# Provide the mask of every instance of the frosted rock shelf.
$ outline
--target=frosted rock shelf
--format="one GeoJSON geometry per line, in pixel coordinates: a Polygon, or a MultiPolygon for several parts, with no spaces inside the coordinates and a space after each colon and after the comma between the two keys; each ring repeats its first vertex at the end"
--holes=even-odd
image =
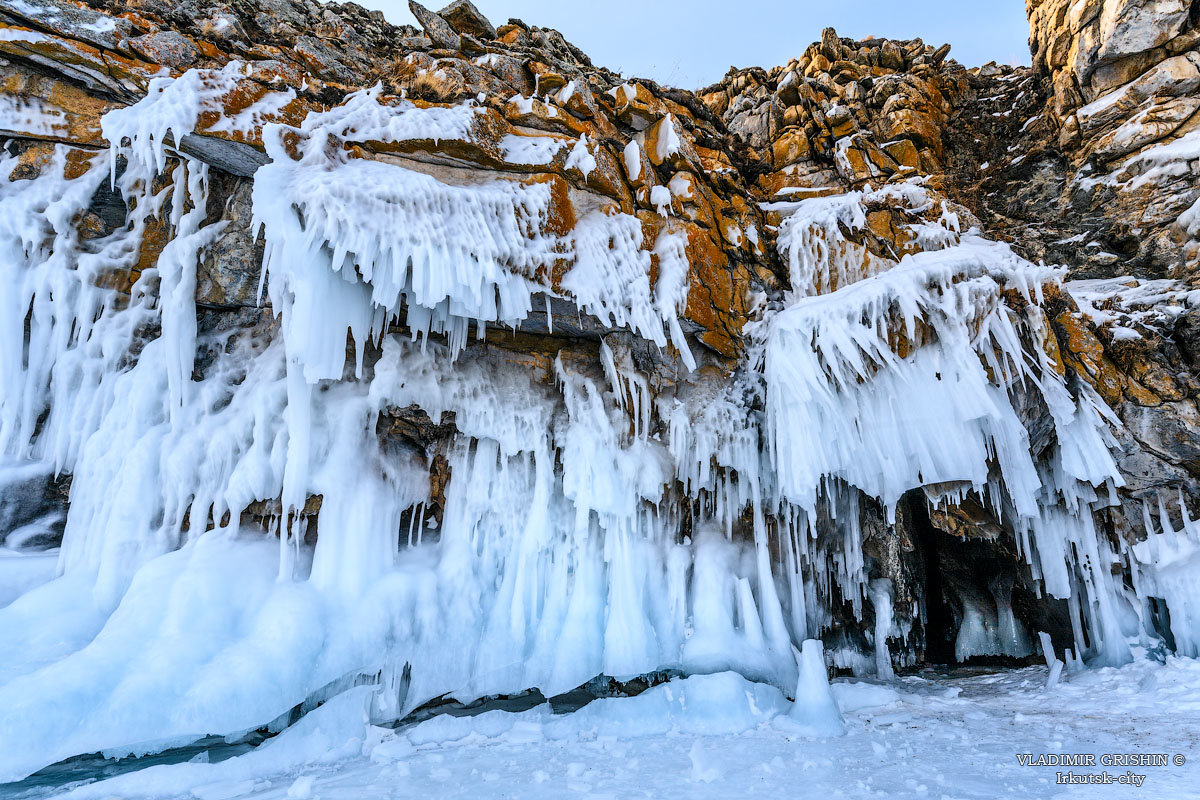
{"type": "MultiPolygon", "coordinates": [[[[0,595],[0,781],[19,781],[74,756],[141,757],[216,738],[269,743],[222,768],[236,796],[263,789],[257,777],[365,755],[403,762],[415,747],[467,737],[570,738],[594,723],[617,736],[728,735],[766,726],[785,739],[862,733],[851,713],[864,694],[896,703],[906,675],[930,662],[1039,663],[1054,670],[1047,690],[1142,674],[1188,677],[1200,650],[1200,517],[1184,432],[1194,383],[1167,344],[1200,299],[1184,276],[1073,279],[1070,267],[1031,261],[1023,243],[998,241],[934,172],[945,153],[923,148],[915,166],[857,175],[854,159],[882,150],[862,131],[832,140],[819,171],[751,169],[755,150],[696,96],[624,79],[591,65],[554,31],[488,24],[462,3],[398,39],[381,79],[361,86],[330,64],[284,58],[312,47],[262,30],[281,61],[231,42],[182,57],[132,34],[148,20],[104,8],[0,4],[0,31],[24,105],[0,107],[7,138],[0,162],[0,595]],[[637,698],[604,698],[552,719],[547,709],[428,719],[401,737],[386,727],[451,702],[593,694],[600,685],[637,698]],[[39,55],[68,48],[105,65],[91,73],[39,55]],[[876,680],[870,687],[827,684],[828,670],[876,680]],[[38,81],[61,67],[53,92],[38,81]]],[[[880,83],[946,69],[945,50],[886,43],[859,56],[880,83]]],[[[820,105],[825,78],[778,78],[777,93],[820,105]]],[[[192,765],[161,770],[144,792],[193,792],[192,765]]],[[[714,785],[722,777],[698,739],[689,754],[693,780],[714,785]]],[[[818,49],[853,55],[830,31],[818,49]]]]}

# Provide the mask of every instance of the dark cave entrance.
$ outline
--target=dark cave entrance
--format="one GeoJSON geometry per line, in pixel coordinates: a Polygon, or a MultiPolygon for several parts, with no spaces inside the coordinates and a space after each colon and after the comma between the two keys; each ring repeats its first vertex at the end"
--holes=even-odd
{"type": "Polygon", "coordinates": [[[921,576],[917,590],[923,616],[921,664],[937,666],[969,665],[974,666],[1017,667],[1042,662],[1038,632],[1049,633],[1057,651],[1075,647],[1067,604],[1039,591],[1024,557],[1017,552],[1015,538],[997,525],[982,525],[962,534],[948,532],[934,523],[924,493],[918,489],[904,497],[906,521],[915,546],[913,567],[921,576]]]}
{"type": "Polygon", "coordinates": [[[954,663],[954,645],[958,628],[953,611],[946,598],[946,592],[939,563],[939,550],[948,544],[940,540],[947,535],[933,527],[923,498],[915,498],[910,495],[907,499],[917,550],[920,556],[924,582],[922,600],[925,615],[924,636],[924,654],[926,663],[941,665],[954,663]]]}

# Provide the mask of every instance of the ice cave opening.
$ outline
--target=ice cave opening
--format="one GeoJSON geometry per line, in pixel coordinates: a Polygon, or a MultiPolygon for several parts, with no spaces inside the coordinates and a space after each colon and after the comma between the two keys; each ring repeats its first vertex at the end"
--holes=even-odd
{"type": "Polygon", "coordinates": [[[904,505],[914,533],[920,605],[923,611],[920,639],[921,663],[932,665],[965,664],[975,666],[1016,667],[1042,661],[1037,632],[1048,632],[1057,651],[1073,647],[1071,624],[1066,602],[1040,593],[1028,567],[1015,558],[1015,542],[998,528],[974,538],[961,537],[933,525],[924,493],[920,489],[905,495],[904,505]]]}

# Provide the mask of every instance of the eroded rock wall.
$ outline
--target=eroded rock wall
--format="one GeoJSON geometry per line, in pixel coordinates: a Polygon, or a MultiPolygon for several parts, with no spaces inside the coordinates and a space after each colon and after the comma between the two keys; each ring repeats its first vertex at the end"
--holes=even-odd
{"type": "Polygon", "coordinates": [[[1195,281],[1197,267],[1196,229],[1188,211],[1200,196],[1196,187],[1196,130],[1200,123],[1200,61],[1199,9],[1189,1],[1098,0],[1078,3],[1028,1],[1030,43],[1035,73],[1044,83],[1046,136],[1064,160],[1061,204],[1082,217],[1094,217],[1099,226],[1113,229],[1125,246],[1113,252],[1148,273],[1195,281]]]}

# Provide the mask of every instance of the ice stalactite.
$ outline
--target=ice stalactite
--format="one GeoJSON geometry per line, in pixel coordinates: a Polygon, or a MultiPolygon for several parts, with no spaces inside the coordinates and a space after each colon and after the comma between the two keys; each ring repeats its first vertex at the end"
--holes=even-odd
{"type": "Polygon", "coordinates": [[[874,639],[876,674],[881,679],[892,680],[895,676],[887,643],[893,623],[893,586],[888,578],[879,578],[870,582],[869,589],[875,615],[874,639]]]}
{"type": "Polygon", "coordinates": [[[1011,381],[1021,378],[1023,358],[1014,322],[996,300],[1011,278],[1024,279],[1020,260],[1003,246],[974,242],[943,251],[919,253],[889,271],[831,293],[801,300],[772,319],[766,356],[769,441],[782,497],[811,510],[823,478],[841,478],[892,508],[905,490],[925,484],[965,481],[980,489],[988,483],[988,462],[994,453],[1025,514],[1037,512],[1033,494],[1040,483],[1028,452],[1027,439],[1002,387],[990,383],[988,370],[1011,381]],[[892,338],[907,342],[916,351],[906,359],[893,353],[892,338]],[[919,337],[930,334],[937,344],[923,347],[919,337]]]}
{"type": "Polygon", "coordinates": [[[206,165],[196,162],[181,161],[171,177],[177,188],[172,195],[171,221],[175,231],[174,237],[166,244],[157,261],[160,285],[159,294],[162,313],[162,340],[168,351],[168,387],[172,408],[184,405],[187,399],[185,395],[190,389],[195,358],[197,329],[195,300],[196,282],[196,264],[199,252],[213,242],[226,225],[221,222],[205,226],[208,170],[206,165]]]}
{"type": "Polygon", "coordinates": [[[165,170],[169,145],[173,148],[179,146],[185,136],[192,133],[202,112],[220,110],[222,98],[237,86],[239,78],[245,76],[246,68],[241,62],[232,61],[220,69],[190,70],[178,78],[162,76],[150,80],[146,97],[130,107],[114,109],[102,118],[101,123],[105,138],[115,144],[109,151],[112,173],[116,173],[120,155],[128,155],[149,161],[154,173],[165,170]]]}
{"type": "MultiPolygon", "coordinates": [[[[792,202],[776,202],[767,206],[784,214],[779,230],[778,243],[781,254],[788,266],[793,297],[797,298],[828,293],[889,269],[892,265],[892,259],[871,253],[866,247],[846,238],[843,232],[857,233],[866,229],[868,206],[897,207],[914,216],[929,211],[935,203],[918,181],[910,181],[886,186],[876,190],[856,191],[830,197],[818,197],[792,202]]],[[[919,219],[906,225],[915,233],[915,242],[922,250],[934,250],[955,245],[959,240],[960,228],[957,216],[943,203],[940,217],[933,223],[919,219]]],[[[893,259],[902,254],[891,253],[893,259]]]]}
{"type": "MultiPolygon", "coordinates": [[[[13,449],[37,457],[60,433],[56,415],[102,402],[95,413],[72,416],[63,468],[76,476],[60,578],[3,610],[3,630],[23,646],[4,689],[7,720],[28,733],[27,744],[5,755],[4,775],[18,775],[77,752],[148,752],[213,732],[238,732],[262,726],[356,673],[405,673],[386,705],[394,715],[447,691],[468,698],[537,686],[548,692],[569,690],[602,673],[624,678],[685,664],[689,625],[713,631],[699,660],[789,686],[795,678],[768,565],[720,536],[718,566],[729,591],[712,598],[690,575],[707,543],[678,540],[678,513],[664,499],[672,473],[670,451],[650,432],[654,411],[646,379],[623,354],[612,362],[611,388],[559,364],[555,392],[490,359],[461,359],[467,322],[518,322],[547,259],[565,252],[579,260],[571,282],[580,303],[660,344],[687,351],[674,319],[687,285],[677,246],[661,244],[663,284],[648,284],[650,255],[617,217],[598,216],[593,226],[609,247],[537,240],[549,197],[536,186],[453,187],[390,164],[294,162],[281,148],[256,180],[255,213],[267,239],[266,294],[282,324],[275,340],[226,334],[198,341],[191,287],[198,254],[220,227],[203,225],[205,169],[160,148],[174,124],[127,135],[126,168],[117,179],[135,224],[116,232],[96,269],[130,269],[146,222],[160,215],[173,235],[156,271],[144,271],[125,305],[118,293],[91,286],[89,251],[74,240],[70,223],[108,174],[102,162],[72,183],[53,174],[11,187],[19,218],[57,226],[20,250],[29,276],[80,282],[80,309],[56,296],[46,327],[62,337],[44,363],[58,371],[105,333],[111,360],[87,372],[99,386],[71,380],[72,397],[46,403],[48,376],[17,374],[3,398],[13,449]],[[374,428],[381,411],[416,405],[436,419],[452,411],[458,433],[450,447],[446,510],[435,536],[421,524],[412,547],[397,548],[404,515],[429,499],[426,464],[404,445],[381,443],[374,428]],[[241,515],[253,502],[280,499],[282,564],[269,568],[269,539],[241,515]],[[446,330],[448,343],[409,346],[384,330],[404,306],[410,330],[446,330]],[[33,637],[34,628],[63,629],[69,609],[92,626],[55,641],[33,637]],[[641,278],[610,289],[601,281],[633,266],[641,278]],[[345,380],[347,330],[353,339],[356,378],[345,380]],[[193,375],[197,344],[212,354],[200,375],[193,375]],[[223,694],[220,682],[247,671],[254,674],[223,694]],[[313,524],[301,514],[314,496],[322,500],[313,524]],[[75,610],[81,589],[96,608],[95,615],[75,610]],[[319,530],[315,551],[303,542],[306,524],[319,530]],[[157,168],[165,171],[167,188],[150,192],[157,168]],[[52,423],[33,430],[35,420],[48,404],[52,423]],[[377,343],[382,357],[366,366],[365,351],[377,343]],[[30,688],[53,683],[54,697],[30,688]],[[65,189],[71,207],[55,211],[65,189]],[[80,722],[61,736],[68,715],[80,722]]],[[[33,292],[6,314],[10,327],[44,297],[33,292]]],[[[18,326],[4,352],[9,359],[26,347],[18,326]]]]}
{"type": "Polygon", "coordinates": [[[686,292],[686,269],[680,269],[681,249],[663,243],[659,250],[665,265],[655,286],[649,285],[651,252],[643,247],[641,226],[635,217],[612,209],[592,211],[579,220],[569,237],[548,230],[553,201],[551,184],[498,179],[481,185],[455,186],[397,164],[350,158],[329,151],[328,140],[343,142],[467,135],[445,118],[448,109],[428,109],[406,104],[383,109],[372,92],[358,92],[333,111],[308,116],[301,129],[269,125],[263,134],[272,162],[255,174],[255,224],[266,238],[267,290],[274,307],[328,327],[307,326],[288,337],[303,360],[307,381],[339,378],[341,345],[332,330],[349,327],[358,353],[391,322],[404,322],[413,337],[445,332],[454,354],[466,345],[469,324],[474,320],[479,338],[489,322],[515,327],[531,313],[533,294],[559,295],[551,283],[551,269],[559,259],[570,263],[559,288],[584,311],[617,328],[626,327],[663,348],[669,338],[690,365],[694,365],[676,319],[686,292]],[[374,115],[369,126],[356,123],[369,110],[374,115]],[[318,297],[325,314],[312,313],[318,297]],[[289,147],[302,149],[294,160],[289,147]]]}
{"type": "MultiPolygon", "coordinates": [[[[205,184],[205,166],[180,162],[173,168],[174,184],[154,193],[152,166],[132,158],[116,184],[130,209],[129,225],[98,240],[79,242],[69,227],[108,174],[108,164],[96,157],[83,175],[68,180],[63,175],[70,167],[63,147],[38,181],[9,183],[13,223],[24,219],[26,232],[14,230],[4,238],[13,255],[5,267],[15,271],[6,325],[11,326],[5,348],[10,380],[4,399],[5,449],[14,454],[45,460],[77,477],[59,569],[81,569],[97,574],[96,591],[112,603],[119,599],[133,570],[147,559],[178,546],[178,530],[171,530],[185,510],[172,490],[201,492],[204,482],[191,475],[165,486],[162,498],[136,496],[161,481],[171,459],[161,448],[171,419],[183,430],[183,419],[173,417],[190,385],[195,348],[194,255],[212,233],[202,227],[205,184]],[[105,286],[121,281],[135,263],[143,233],[152,218],[161,216],[180,235],[169,243],[157,267],[141,272],[125,296],[105,286]],[[49,222],[56,230],[49,254],[35,237],[38,223],[49,222]],[[147,329],[158,327],[163,335],[146,343],[134,364],[128,354],[147,329]],[[27,207],[41,202],[46,191],[44,211],[27,207]],[[19,327],[28,314],[28,332],[19,327]]],[[[204,415],[200,404],[192,404],[192,424],[204,415]]]]}
{"type": "Polygon", "coordinates": [[[1028,655],[1031,651],[1028,634],[1021,622],[1016,618],[1012,605],[1013,578],[1006,574],[998,574],[991,582],[989,586],[997,611],[997,637],[1001,654],[1016,657],[1028,655]]]}
{"type": "MultiPolygon", "coordinates": [[[[1106,507],[1111,489],[1123,483],[1110,451],[1113,441],[1107,425],[1116,420],[1088,386],[1068,387],[1045,358],[1041,342],[1046,333],[1036,308],[1042,284],[1058,280],[1052,270],[1029,264],[1001,245],[958,232],[958,222],[943,212],[936,223],[914,223],[914,236],[940,248],[907,255],[889,270],[853,277],[839,273],[837,290],[797,298],[769,321],[765,358],[768,443],[782,499],[812,511],[822,487],[835,479],[881,501],[892,515],[902,493],[914,486],[953,486],[976,493],[1013,524],[1033,571],[1051,596],[1070,599],[1078,646],[1109,664],[1128,660],[1129,602],[1110,570],[1116,556],[1094,526],[1093,511],[1106,507]],[[1035,463],[1024,426],[1017,414],[1019,392],[1038,392],[1051,414],[1057,435],[1054,448],[1035,463]],[[1005,290],[1022,294],[1031,310],[1022,315],[999,300],[1005,290]]],[[[809,221],[806,236],[793,231],[779,242],[791,255],[792,269],[820,276],[807,284],[818,288],[831,280],[818,270],[848,251],[862,264],[862,252],[844,241],[841,230],[864,224],[859,198],[829,198],[796,203],[791,212],[809,221]]],[[[995,615],[975,602],[965,604],[959,655],[988,651],[1015,652],[1025,648],[997,640],[995,615]]],[[[897,191],[910,212],[922,209],[919,186],[897,191]]]]}
{"type": "Polygon", "coordinates": [[[1169,618],[1165,626],[1173,640],[1174,649],[1180,654],[1200,658],[1200,597],[1195,576],[1200,563],[1200,521],[1191,518],[1183,502],[1179,502],[1180,526],[1176,528],[1161,497],[1156,510],[1143,506],[1148,539],[1130,547],[1128,555],[1134,589],[1140,602],[1138,609],[1145,630],[1154,630],[1155,603],[1165,604],[1169,618]]]}

